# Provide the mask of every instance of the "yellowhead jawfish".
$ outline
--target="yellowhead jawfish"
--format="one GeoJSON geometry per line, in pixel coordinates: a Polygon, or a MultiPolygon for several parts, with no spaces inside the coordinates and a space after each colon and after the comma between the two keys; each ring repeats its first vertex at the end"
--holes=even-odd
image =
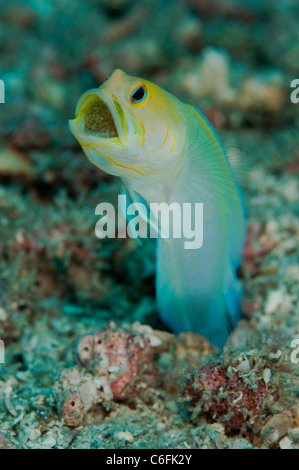
{"type": "Polygon", "coordinates": [[[184,249],[184,239],[172,237],[168,239],[159,236],[157,244],[156,279],[157,308],[163,321],[175,332],[192,331],[204,335],[213,343],[219,346],[223,345],[231,328],[239,320],[242,289],[236,273],[242,254],[246,225],[242,195],[227,153],[216,132],[202,113],[195,107],[182,102],[174,96],[149,81],[128,75],[119,69],[109,75],[99,88],[90,90],[79,99],[76,110],[76,118],[69,122],[71,131],[78,140],[89,160],[107,173],[120,176],[124,187],[123,192],[127,194],[131,202],[156,203],[203,203],[203,245],[197,250],[184,249]]]}

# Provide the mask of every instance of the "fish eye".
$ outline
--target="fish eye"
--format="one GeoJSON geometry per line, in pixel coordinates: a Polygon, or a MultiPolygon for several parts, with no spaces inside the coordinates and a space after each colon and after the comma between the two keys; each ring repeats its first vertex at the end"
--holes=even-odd
{"type": "Polygon", "coordinates": [[[102,83],[106,82],[112,75],[113,72],[112,72],[108,74],[104,79],[102,83]]]}
{"type": "Polygon", "coordinates": [[[130,99],[133,104],[138,104],[142,102],[146,99],[147,94],[147,90],[144,84],[137,84],[131,89],[130,94],[130,99]]]}

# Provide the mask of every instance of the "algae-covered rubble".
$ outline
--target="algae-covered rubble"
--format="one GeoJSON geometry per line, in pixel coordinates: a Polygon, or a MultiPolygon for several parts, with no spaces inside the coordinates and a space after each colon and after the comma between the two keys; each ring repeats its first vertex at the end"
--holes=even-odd
{"type": "MultiPolygon", "coordinates": [[[[298,2],[211,1],[113,0],[98,2],[11,2],[3,4],[0,21],[1,79],[5,84],[5,103],[0,103],[0,335],[3,347],[0,366],[0,448],[179,448],[268,448],[297,449],[299,445],[299,257],[299,202],[298,105],[290,100],[292,80],[298,77],[298,2]],[[84,91],[97,86],[116,68],[147,78],[202,110],[229,148],[239,148],[242,155],[238,171],[245,200],[248,223],[247,238],[239,273],[244,291],[242,320],[230,335],[223,351],[218,351],[201,336],[190,332],[174,336],[158,318],[155,303],[155,241],[146,239],[140,248],[133,239],[98,239],[94,231],[97,220],[95,209],[99,202],[111,202],[116,207],[120,184],[90,164],[68,130],[67,122],[74,114],[75,104],[84,91]]],[[[91,117],[89,124],[107,131],[91,117]]]]}

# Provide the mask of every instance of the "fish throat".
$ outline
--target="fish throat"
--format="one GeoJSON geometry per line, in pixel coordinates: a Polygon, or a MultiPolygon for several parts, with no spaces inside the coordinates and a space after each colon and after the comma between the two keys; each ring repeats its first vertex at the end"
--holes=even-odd
{"type": "Polygon", "coordinates": [[[95,95],[94,95],[89,97],[89,98],[81,111],[84,115],[84,127],[88,133],[93,133],[99,134],[103,137],[107,137],[109,138],[118,136],[117,129],[111,112],[106,103],[102,99],[95,95]]]}

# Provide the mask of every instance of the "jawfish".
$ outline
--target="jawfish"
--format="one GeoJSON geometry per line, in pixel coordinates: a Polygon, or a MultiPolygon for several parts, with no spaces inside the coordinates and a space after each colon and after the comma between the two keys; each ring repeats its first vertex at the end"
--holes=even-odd
{"type": "MultiPolygon", "coordinates": [[[[242,195],[233,166],[223,144],[212,126],[200,110],[193,106],[182,102],[176,97],[149,81],[131,76],[117,69],[98,88],[87,91],[78,101],[74,119],[69,121],[69,128],[81,145],[88,159],[95,165],[106,172],[121,177],[124,192],[132,203],[143,202],[149,207],[151,203],[181,203],[203,203],[203,245],[197,250],[185,249],[183,238],[157,236],[156,283],[157,310],[163,320],[173,332],[190,331],[202,334],[219,347],[223,346],[232,327],[236,325],[241,313],[240,302],[242,295],[242,287],[236,273],[242,254],[246,229],[246,218],[242,195]]],[[[148,212],[143,218],[149,219],[148,212]]]]}

